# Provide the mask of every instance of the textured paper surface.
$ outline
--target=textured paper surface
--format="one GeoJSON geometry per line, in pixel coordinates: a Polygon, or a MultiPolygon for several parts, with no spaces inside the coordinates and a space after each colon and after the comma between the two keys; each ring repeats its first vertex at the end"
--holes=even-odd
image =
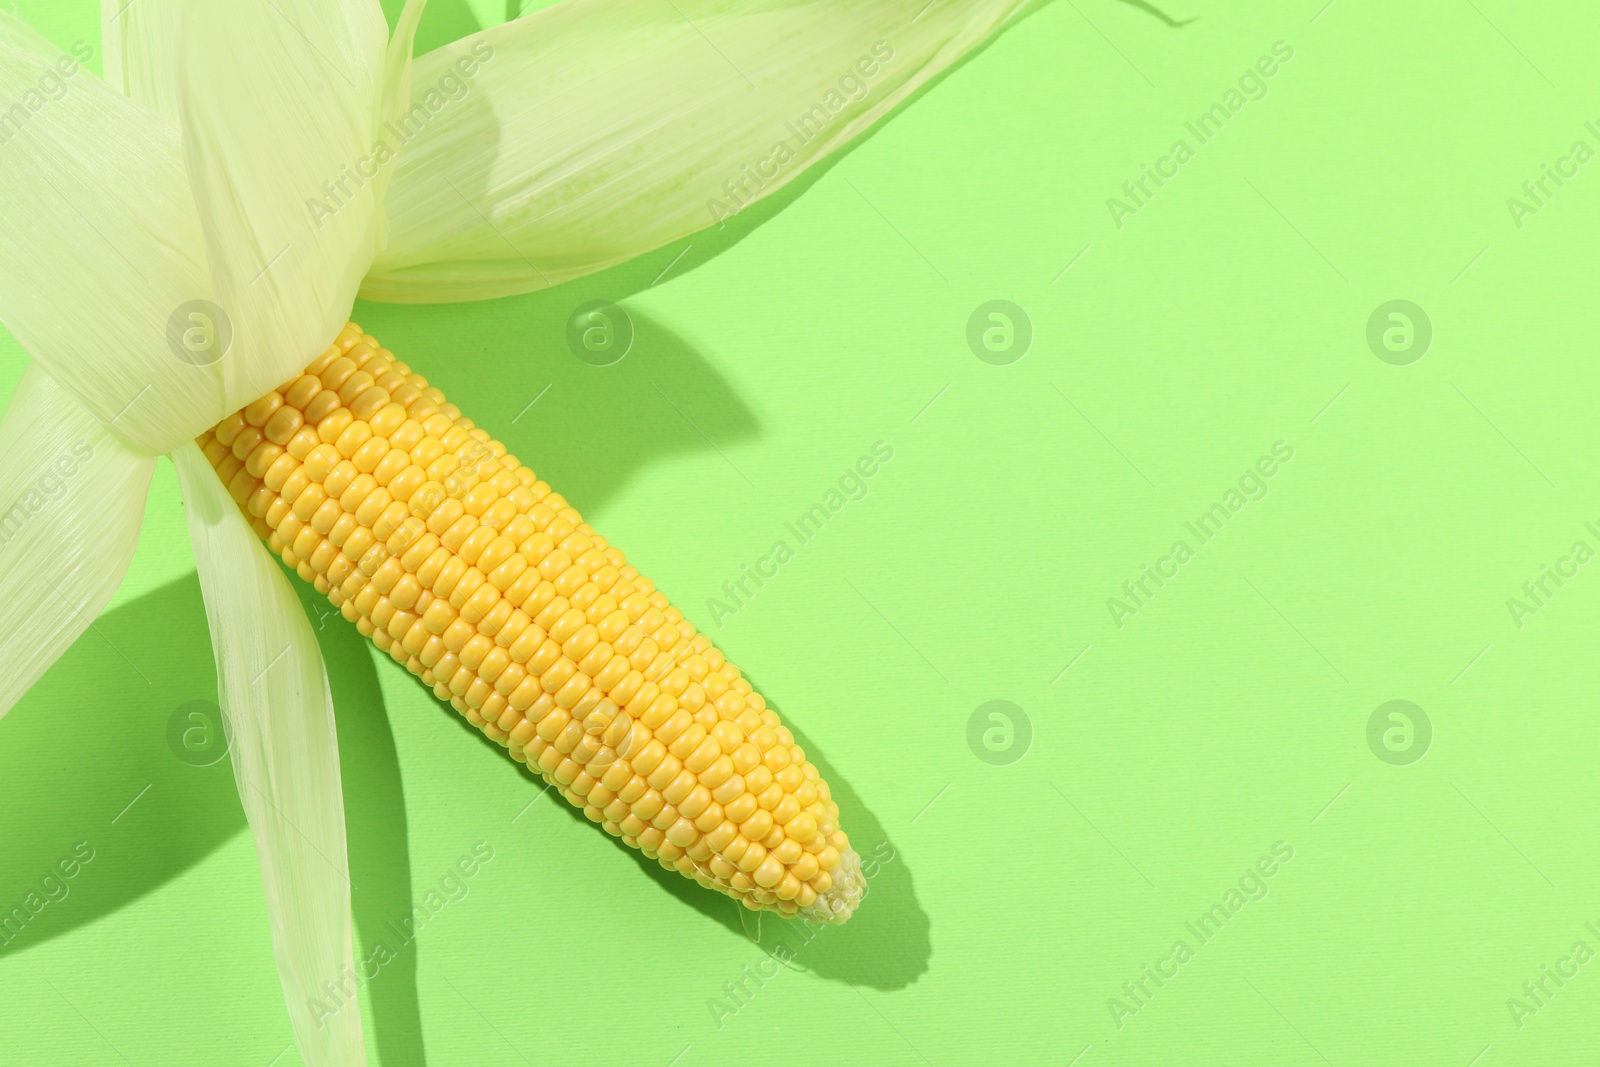
{"type": "MultiPolygon", "coordinates": [[[[551,798],[303,589],[338,709],[360,964],[382,959],[361,997],[373,1062],[732,1064],[821,1040],[824,1062],[888,1064],[1578,1064],[1589,1060],[1600,979],[1600,862],[1594,849],[1600,498],[1594,491],[1592,300],[1600,179],[1577,141],[1600,153],[1592,20],[1576,6],[1158,5],[1181,29],[1132,4],[1056,0],[1028,17],[868,139],[774,202],[603,275],[525,298],[441,308],[358,306],[356,316],[567,495],[744,668],[822,760],[858,849],[879,861],[868,902],[846,928],[786,934],[796,970],[777,969],[727,901],[653,872],[551,798]],[[600,368],[568,350],[568,319],[591,300],[620,305],[634,327],[627,356],[600,368]],[[968,320],[993,299],[1023,308],[1033,333],[1025,356],[1008,364],[1003,322],[968,320]],[[1420,307],[1432,328],[1426,353],[1407,363],[1406,321],[1373,314],[1397,299],[1420,307]],[[1233,89],[1242,104],[1203,139],[1188,129],[1233,89]]],[[[1,1045],[21,1063],[294,1063],[258,874],[226,758],[206,766],[203,707],[216,682],[173,469],[160,463],[129,579],[108,610],[0,725],[0,913],[40,905],[0,953],[1,1045]]],[[[98,36],[94,4],[21,2],[20,13],[63,47],[98,36]]],[[[436,3],[423,20],[422,48],[506,16],[504,5],[436,3]]],[[[12,390],[24,363],[4,341],[0,385],[12,390]]]]}

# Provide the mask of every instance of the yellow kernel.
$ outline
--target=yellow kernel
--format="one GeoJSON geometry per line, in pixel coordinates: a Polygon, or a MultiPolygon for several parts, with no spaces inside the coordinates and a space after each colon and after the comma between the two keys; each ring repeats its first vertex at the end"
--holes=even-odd
{"type": "MultiPolygon", "coordinates": [[[[371,385],[348,402],[351,410],[356,418],[365,422],[390,404],[390,397],[387,391],[375,385],[371,385]]],[[[341,397],[346,393],[341,390],[341,397]]],[[[396,428],[400,422],[395,422],[396,428]]]]}
{"type": "Polygon", "coordinates": [[[363,473],[373,473],[390,450],[389,442],[385,438],[373,435],[357,448],[350,458],[356,469],[363,473]]]}
{"type": "MultiPolygon", "coordinates": [[[[574,661],[580,660],[597,645],[599,638],[597,629],[590,625],[583,625],[562,643],[563,654],[574,661]]],[[[553,639],[556,633],[552,631],[553,639]]]]}
{"type": "Polygon", "coordinates": [[[423,622],[429,631],[436,635],[441,634],[448,625],[456,620],[456,613],[447,601],[437,600],[426,610],[423,616],[423,622]]]}
{"type": "Polygon", "coordinates": [[[708,736],[704,727],[697,723],[692,723],[677,740],[669,743],[669,750],[681,759],[687,759],[691,753],[695,751],[708,736]]]}
{"type": "Polygon", "coordinates": [[[732,760],[727,756],[723,755],[714,760],[711,765],[700,773],[700,781],[708,788],[720,791],[729,782],[737,780],[742,789],[742,779],[738,779],[734,772],[732,760]]]}
{"type": "MultiPolygon", "coordinates": [[[[306,425],[318,428],[319,433],[323,423],[341,411],[341,402],[337,394],[330,390],[324,389],[303,409],[306,425]]],[[[349,413],[345,410],[346,421],[350,418],[349,413]]]]}
{"type": "Polygon", "coordinates": [[[589,574],[580,566],[574,564],[566,569],[555,578],[554,583],[557,593],[563,596],[570,597],[589,582],[589,574]]]}
{"type": "Polygon", "coordinates": [[[301,463],[291,455],[286,453],[279,456],[262,476],[265,487],[275,493],[280,493],[292,473],[301,467],[301,463]]]}
{"type": "Polygon", "coordinates": [[[359,369],[337,388],[341,401],[345,406],[353,408],[356,400],[373,387],[374,380],[370,374],[363,370],[359,369]]]}
{"type": "MultiPolygon", "coordinates": [[[[358,523],[370,530],[377,521],[379,517],[392,501],[387,490],[377,487],[368,493],[357,507],[354,514],[358,523]]],[[[371,477],[366,474],[362,477],[371,477]]]]}
{"type": "Polygon", "coordinates": [[[406,410],[400,405],[393,402],[385,394],[384,401],[377,409],[364,416],[371,426],[374,433],[389,438],[407,424],[406,410]]]}
{"type": "Polygon", "coordinates": [[[780,829],[776,835],[784,838],[781,842],[771,847],[771,853],[781,863],[787,866],[797,863],[800,859],[805,854],[799,843],[788,837],[784,837],[780,829]]]}
{"type": "Polygon", "coordinates": [[[234,439],[230,449],[234,456],[242,462],[248,458],[252,453],[264,440],[260,430],[252,426],[245,426],[234,439]]]}
{"type": "Polygon", "coordinates": [[[810,813],[803,811],[795,816],[784,825],[787,836],[802,844],[814,839],[818,831],[816,820],[810,813]]]}
{"type": "Polygon", "coordinates": [[[286,445],[294,434],[305,423],[302,413],[294,407],[282,406],[277,409],[262,428],[264,437],[268,440],[280,445],[286,445]]]}
{"type": "Polygon", "coordinates": [[[457,550],[460,555],[469,562],[477,565],[487,547],[499,537],[493,528],[483,526],[470,516],[463,516],[461,523],[473,523],[466,537],[461,542],[457,550]]]}
{"type": "MultiPolygon", "coordinates": [[[[423,519],[431,509],[430,503],[425,510],[421,510],[426,502],[418,497],[426,487],[426,473],[419,467],[410,463],[398,473],[394,475],[388,486],[395,499],[407,502],[411,505],[410,514],[423,519]]],[[[374,476],[379,476],[376,470],[374,476]]]]}
{"type": "Polygon", "coordinates": [[[485,665],[480,671],[481,676],[494,685],[497,692],[507,696],[519,686],[526,676],[526,671],[521,665],[512,662],[507,650],[499,646],[495,647],[485,658],[485,665]]]}
{"type": "Polygon", "coordinates": [[[482,635],[474,633],[464,644],[458,654],[463,666],[478,673],[485,658],[492,651],[498,651],[490,640],[482,635]]]}
{"type": "MultiPolygon", "coordinates": [[[[540,640],[528,661],[529,669],[536,673],[542,675],[551,670],[561,657],[560,646],[546,636],[541,636],[540,640]]],[[[537,632],[543,635],[543,629],[539,628],[537,632]]],[[[533,628],[538,628],[536,622],[533,628]]]]}
{"type": "Polygon", "coordinates": [[[753,871],[752,877],[756,884],[765,888],[777,885],[782,879],[785,873],[783,865],[769,853],[757,868],[753,871]]]}
{"type": "Polygon", "coordinates": [[[576,673],[576,666],[571,661],[561,657],[551,666],[541,673],[540,686],[548,693],[554,693],[568,682],[576,673]]]}
{"type": "Polygon", "coordinates": [[[298,495],[293,502],[294,514],[303,521],[309,521],[314,513],[327,497],[321,486],[314,484],[309,484],[298,495]]]}
{"type": "MultiPolygon", "coordinates": [[[[373,436],[370,426],[363,421],[344,419],[345,424],[338,432],[333,442],[342,457],[351,458],[359,448],[373,436]]],[[[346,412],[341,412],[319,424],[319,435],[323,436],[324,440],[328,439],[322,427],[335,422],[346,412]]]]}
{"type": "Polygon", "coordinates": [[[809,882],[820,874],[820,865],[814,855],[803,852],[791,865],[791,871],[796,878],[803,882],[809,882]]]}
{"type": "Polygon", "coordinates": [[[493,565],[488,577],[490,582],[512,599],[516,599],[511,592],[513,585],[529,569],[526,559],[519,554],[513,554],[497,565],[493,565]]]}
{"type": "MultiPolygon", "coordinates": [[[[427,525],[428,531],[442,536],[447,531],[461,518],[464,513],[461,503],[453,498],[446,497],[437,504],[428,516],[427,525]]],[[[417,513],[413,508],[413,514],[417,513]]]]}
{"type": "Polygon", "coordinates": [[[476,517],[483,515],[488,508],[494,503],[498,495],[491,485],[479,484],[471,489],[466,495],[463,501],[467,513],[476,517]]]}
{"type": "Polygon", "coordinates": [[[698,774],[708,769],[720,756],[721,752],[715,739],[708,735],[691,753],[684,761],[685,766],[690,770],[698,774]]]}
{"type": "Polygon", "coordinates": [[[742,824],[753,817],[759,809],[755,796],[747,791],[731,802],[724,804],[726,817],[742,824]]]}
{"type": "MultiPolygon", "coordinates": [[[[785,825],[795,818],[802,810],[801,805],[792,794],[782,794],[777,803],[771,810],[774,821],[781,825],[785,825]]],[[[779,788],[781,794],[781,787],[775,785],[775,788],[779,788]]]]}
{"type": "Polygon", "coordinates": [[[461,617],[467,622],[476,626],[495,605],[501,602],[498,590],[491,584],[483,582],[460,605],[461,617]]]}
{"type": "Polygon", "coordinates": [[[448,555],[431,586],[432,592],[441,597],[448,598],[458,583],[470,568],[468,564],[458,556],[449,553],[448,547],[439,550],[448,555]]]}
{"type": "Polygon", "coordinates": [[[310,401],[322,391],[323,387],[319,379],[313,374],[307,373],[296,379],[283,394],[286,406],[291,409],[303,410],[310,401]]]}
{"type": "Polygon", "coordinates": [[[550,635],[553,640],[564,643],[588,623],[580,610],[570,608],[563,612],[550,628],[550,635]]]}
{"type": "Polygon", "coordinates": [[[438,539],[430,534],[419,538],[413,547],[407,551],[401,562],[410,571],[416,574],[425,589],[431,589],[441,569],[452,557],[448,550],[439,545],[438,539]]]}
{"type": "Polygon", "coordinates": [[[773,821],[770,812],[758,809],[739,825],[741,834],[752,841],[758,841],[766,837],[773,830],[773,821]]]}
{"type": "Polygon", "coordinates": [[[345,357],[339,357],[317,372],[326,390],[337,390],[357,371],[357,363],[345,357]]]}
{"type": "Polygon", "coordinates": [[[303,464],[307,475],[312,481],[323,482],[341,458],[333,445],[319,445],[304,456],[303,464]]]}

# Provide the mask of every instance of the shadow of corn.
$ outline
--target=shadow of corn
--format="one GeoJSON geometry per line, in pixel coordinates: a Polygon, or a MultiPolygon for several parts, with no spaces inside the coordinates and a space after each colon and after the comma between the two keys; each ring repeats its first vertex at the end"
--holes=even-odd
{"type": "MultiPolygon", "coordinates": [[[[206,857],[245,826],[224,747],[218,747],[219,762],[201,767],[181,760],[168,745],[168,723],[182,705],[215,701],[216,683],[199,584],[192,575],[101,617],[52,667],[0,724],[0,808],[7,812],[0,847],[0,958],[18,953],[111,912],[147,894],[206,857]],[[44,881],[80,844],[94,855],[59,890],[44,881]]],[[[185,718],[181,730],[204,730],[204,721],[185,718]]]]}

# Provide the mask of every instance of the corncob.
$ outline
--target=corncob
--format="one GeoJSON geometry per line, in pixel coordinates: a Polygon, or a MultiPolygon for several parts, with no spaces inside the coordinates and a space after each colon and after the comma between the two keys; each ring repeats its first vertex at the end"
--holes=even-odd
{"type": "Polygon", "coordinates": [[[778,718],[732,664],[558,494],[359,326],[350,322],[332,345],[298,377],[218,423],[197,441],[260,537],[379,647],[607,831],[661,864],[755,909],[842,924],[860,902],[865,883],[826,783],[778,718]]]}

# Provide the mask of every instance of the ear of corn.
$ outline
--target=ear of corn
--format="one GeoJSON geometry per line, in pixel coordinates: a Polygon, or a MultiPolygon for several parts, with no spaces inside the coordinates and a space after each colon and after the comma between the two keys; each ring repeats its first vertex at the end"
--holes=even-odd
{"type": "Polygon", "coordinates": [[[850,917],[865,886],[826,783],[779,719],[731,663],[557,493],[353,322],[299,377],[224,420],[197,440],[211,464],[267,544],[378,646],[606,830],[665,866],[754,908],[836,923],[850,917]]]}

